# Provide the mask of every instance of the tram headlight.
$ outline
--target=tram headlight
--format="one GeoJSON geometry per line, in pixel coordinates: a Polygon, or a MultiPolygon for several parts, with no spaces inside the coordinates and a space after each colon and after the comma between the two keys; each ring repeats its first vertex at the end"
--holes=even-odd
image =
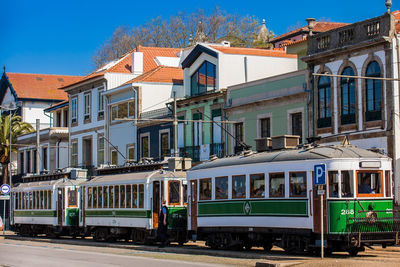
{"type": "Polygon", "coordinates": [[[368,211],[366,214],[366,218],[368,223],[371,224],[373,224],[377,222],[378,215],[377,214],[375,211],[368,211]]]}

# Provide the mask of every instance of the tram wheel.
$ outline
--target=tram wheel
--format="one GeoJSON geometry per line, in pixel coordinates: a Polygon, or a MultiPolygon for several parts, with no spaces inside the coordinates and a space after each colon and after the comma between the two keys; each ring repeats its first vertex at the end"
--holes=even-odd
{"type": "Polygon", "coordinates": [[[354,257],[357,256],[357,255],[359,251],[359,249],[357,248],[352,248],[347,251],[348,252],[350,256],[354,257]]]}

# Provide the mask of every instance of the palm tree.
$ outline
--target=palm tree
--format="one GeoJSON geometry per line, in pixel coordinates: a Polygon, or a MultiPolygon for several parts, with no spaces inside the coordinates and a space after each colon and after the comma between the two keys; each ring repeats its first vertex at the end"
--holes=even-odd
{"type": "MultiPolygon", "coordinates": [[[[7,183],[9,175],[9,170],[8,165],[10,162],[10,124],[11,126],[12,144],[15,144],[18,136],[29,133],[35,131],[31,124],[21,121],[21,116],[13,116],[9,115],[1,115],[0,118],[0,162],[3,168],[2,174],[3,176],[3,184],[7,183]]],[[[14,152],[18,150],[16,146],[12,146],[12,151],[14,152]]]]}

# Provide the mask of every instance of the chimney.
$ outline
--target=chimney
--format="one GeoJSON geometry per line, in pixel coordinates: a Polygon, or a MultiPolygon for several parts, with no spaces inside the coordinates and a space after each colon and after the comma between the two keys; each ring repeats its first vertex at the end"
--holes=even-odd
{"type": "Polygon", "coordinates": [[[132,55],[132,73],[137,76],[143,74],[143,52],[133,52],[132,55]]]}

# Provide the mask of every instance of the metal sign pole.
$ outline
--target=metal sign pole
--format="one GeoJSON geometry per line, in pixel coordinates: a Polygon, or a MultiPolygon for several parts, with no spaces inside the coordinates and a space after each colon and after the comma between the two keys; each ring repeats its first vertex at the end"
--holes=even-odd
{"type": "Polygon", "coordinates": [[[324,235],[323,231],[324,233],[323,217],[323,195],[320,195],[321,207],[321,259],[325,258],[324,257],[324,235]]]}
{"type": "Polygon", "coordinates": [[[5,225],[6,219],[5,221],[6,206],[6,200],[2,200],[4,201],[3,204],[3,236],[5,236],[5,225]]]}

